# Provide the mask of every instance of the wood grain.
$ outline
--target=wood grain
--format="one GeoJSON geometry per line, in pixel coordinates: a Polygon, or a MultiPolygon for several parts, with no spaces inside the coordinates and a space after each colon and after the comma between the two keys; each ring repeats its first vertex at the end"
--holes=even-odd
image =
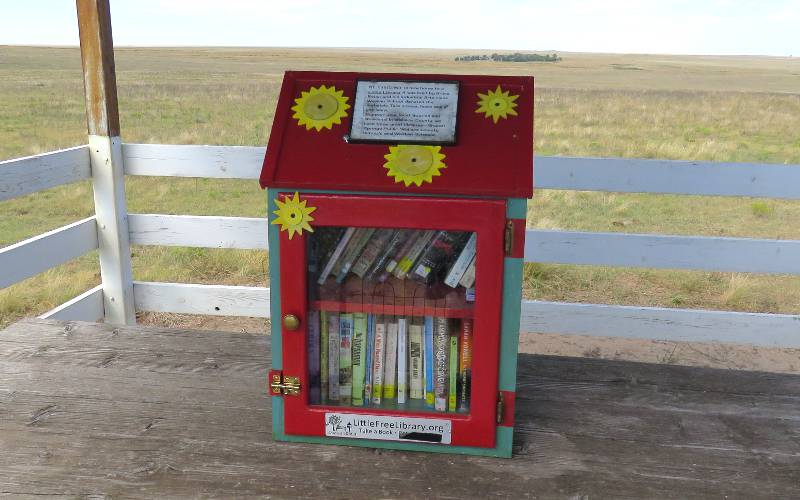
{"type": "Polygon", "coordinates": [[[267,249],[267,238],[268,222],[266,217],[259,218],[211,216],[166,215],[156,214],[128,214],[128,220],[131,244],[148,245],[181,246],[212,248],[267,249]]]}
{"type": "Polygon", "coordinates": [[[270,431],[271,405],[264,386],[270,359],[269,336],[147,328],[27,319],[0,334],[0,494],[17,495],[107,496],[143,498],[262,496],[278,497],[381,498],[787,498],[796,495],[800,477],[800,377],[795,376],[568,358],[521,355],[518,379],[515,456],[510,460],[273,442],[270,431]]]}
{"type": "Polygon", "coordinates": [[[98,248],[98,241],[95,216],[93,216],[53,230],[15,244],[0,249],[0,289],[6,287],[47,270],[98,248]]]}
{"type": "Polygon", "coordinates": [[[0,201],[20,196],[80,180],[88,179],[91,175],[89,152],[88,146],[84,145],[71,148],[28,157],[19,158],[0,162],[0,201]]]}
{"type": "Polygon", "coordinates": [[[685,269],[731,272],[800,274],[800,241],[742,238],[687,236],[542,230],[527,230],[525,245],[525,262],[535,262],[652,268],[685,269]]]}

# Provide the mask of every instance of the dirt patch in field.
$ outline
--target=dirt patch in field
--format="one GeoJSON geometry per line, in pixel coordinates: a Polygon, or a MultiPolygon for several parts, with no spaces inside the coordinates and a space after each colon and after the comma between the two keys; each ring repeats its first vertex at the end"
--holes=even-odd
{"type": "MultiPolygon", "coordinates": [[[[521,333],[519,352],[525,353],[631,361],[662,364],[671,364],[717,368],[800,374],[800,349],[772,348],[724,343],[679,342],[532,333],[521,333]]],[[[189,315],[165,313],[143,313],[138,316],[139,324],[174,328],[260,334],[270,334],[270,321],[266,319],[189,315]]]]}

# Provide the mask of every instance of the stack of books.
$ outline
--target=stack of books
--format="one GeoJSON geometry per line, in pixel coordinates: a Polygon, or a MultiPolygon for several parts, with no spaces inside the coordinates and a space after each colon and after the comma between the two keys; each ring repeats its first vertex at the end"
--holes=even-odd
{"type": "Polygon", "coordinates": [[[477,234],[461,231],[359,228],[343,228],[323,227],[314,232],[309,255],[309,270],[316,278],[317,284],[322,285],[333,280],[341,285],[350,275],[365,280],[383,283],[390,277],[402,280],[409,278],[428,285],[442,283],[453,289],[463,286],[465,295],[475,295],[468,290],[474,289],[477,234]]]}
{"type": "Polygon", "coordinates": [[[439,412],[465,412],[469,411],[473,336],[473,319],[455,319],[429,316],[409,317],[323,311],[311,311],[309,315],[308,341],[309,395],[311,404],[319,404],[400,409],[428,408],[439,412]]]}

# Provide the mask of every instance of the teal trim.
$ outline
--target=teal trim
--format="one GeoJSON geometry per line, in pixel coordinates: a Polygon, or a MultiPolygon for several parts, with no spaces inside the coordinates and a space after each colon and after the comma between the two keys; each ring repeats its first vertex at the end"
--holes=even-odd
{"type": "MultiPolygon", "coordinates": [[[[267,190],[268,240],[269,248],[273,250],[269,252],[270,292],[270,305],[272,357],[272,368],[278,370],[282,369],[282,335],[280,322],[271,320],[280,317],[281,306],[280,301],[280,259],[279,228],[271,223],[275,216],[272,212],[278,208],[274,202],[277,191],[267,190]]],[[[273,420],[273,432],[276,437],[283,435],[284,423],[283,400],[281,396],[272,396],[273,420]]]]}
{"type": "Polygon", "coordinates": [[[510,391],[515,391],[521,307],[521,291],[523,267],[523,259],[515,258],[506,258],[504,264],[501,335],[499,378],[498,384],[499,390],[510,391]]]}
{"type": "MultiPolygon", "coordinates": [[[[502,458],[511,458],[513,434],[513,429],[509,427],[497,427],[495,448],[486,448],[440,445],[420,443],[406,443],[402,442],[344,438],[336,438],[316,436],[290,436],[282,433],[278,434],[273,428],[273,435],[276,440],[290,442],[335,445],[342,445],[358,447],[392,449],[408,451],[415,451],[484,456],[490,456],[502,458]]],[[[273,405],[275,400],[280,398],[273,398],[273,405]]],[[[281,415],[282,413],[282,401],[281,403],[281,415]]],[[[273,412],[277,411],[273,406],[273,412]]]]}
{"type": "Polygon", "coordinates": [[[279,230],[278,226],[271,224],[275,217],[273,211],[278,209],[275,203],[277,191],[267,190],[268,203],[267,209],[268,213],[268,245],[271,250],[269,254],[270,289],[270,310],[271,326],[272,348],[272,368],[278,370],[282,369],[282,339],[280,322],[272,319],[281,317],[280,288],[280,253],[279,230]]]}
{"type": "Polygon", "coordinates": [[[507,208],[507,217],[510,218],[525,219],[527,215],[527,199],[521,198],[512,198],[508,199],[507,208]]]}

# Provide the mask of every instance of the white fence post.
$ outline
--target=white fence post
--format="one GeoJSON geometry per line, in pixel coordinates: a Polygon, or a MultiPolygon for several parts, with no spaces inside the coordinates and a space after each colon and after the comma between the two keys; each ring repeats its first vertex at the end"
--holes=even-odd
{"type": "Polygon", "coordinates": [[[77,8],[86,102],[86,109],[101,271],[103,290],[105,321],[116,324],[136,324],[135,314],[130,251],[124,184],[124,172],[121,147],[112,35],[108,0],[77,0],[77,8]]]}

